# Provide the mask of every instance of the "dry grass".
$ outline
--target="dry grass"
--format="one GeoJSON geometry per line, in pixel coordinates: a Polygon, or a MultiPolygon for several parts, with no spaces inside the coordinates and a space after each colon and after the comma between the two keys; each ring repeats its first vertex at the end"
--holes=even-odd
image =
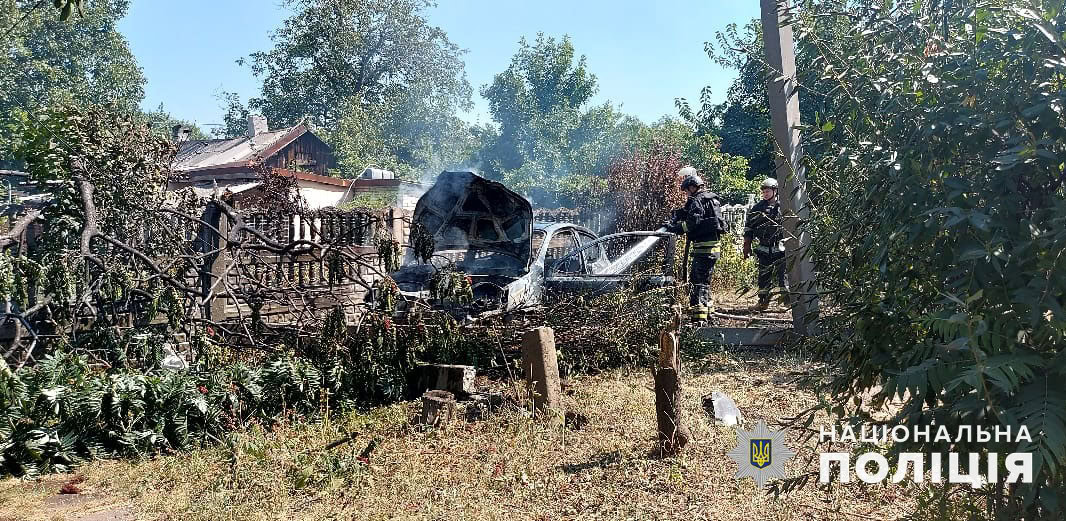
{"type": "MultiPolygon", "coordinates": [[[[66,479],[56,477],[33,483],[0,481],[0,519],[84,519],[78,512],[99,511],[102,505],[132,505],[140,519],[200,520],[261,519],[681,519],[750,520],[895,519],[914,508],[913,494],[898,485],[838,486],[828,492],[811,485],[778,500],[756,489],[751,479],[735,480],[736,465],[725,455],[737,441],[733,428],[713,425],[701,406],[701,396],[717,389],[733,395],[751,424],[762,418],[769,423],[795,414],[814,403],[816,397],[793,386],[790,374],[806,365],[781,353],[716,352],[689,366],[700,368],[685,375],[685,419],[695,439],[680,458],[663,460],[648,457],[655,442],[653,394],[649,372],[623,370],[570,381],[566,405],[589,416],[590,424],[575,432],[512,410],[478,423],[455,422],[445,431],[422,432],[408,426],[417,404],[402,403],[365,413],[338,414],[329,424],[294,424],[268,432],[257,428],[235,435],[230,444],[138,462],[94,462],[78,470],[88,479],[79,485],[93,502],[85,510],[52,508],[48,503],[66,479]],[[326,452],[322,447],[352,431],[360,433],[352,442],[326,452]],[[366,464],[357,458],[372,438],[382,439],[366,464]]],[[[812,449],[798,446],[798,436],[789,435],[791,448],[800,454],[788,464],[789,476],[818,468],[806,462],[812,449]]]]}

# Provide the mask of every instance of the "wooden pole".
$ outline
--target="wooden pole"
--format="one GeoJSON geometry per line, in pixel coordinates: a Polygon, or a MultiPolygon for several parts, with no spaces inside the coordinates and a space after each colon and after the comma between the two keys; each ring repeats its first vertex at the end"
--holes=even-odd
{"type": "Polygon", "coordinates": [[[680,417],[681,393],[679,376],[676,370],[672,368],[660,368],[655,375],[656,407],[656,413],[659,441],[659,450],[662,457],[674,456],[689,442],[689,435],[687,429],[681,424],[680,417]]]}
{"type": "Polygon", "coordinates": [[[200,218],[207,224],[201,224],[197,239],[197,246],[200,252],[214,252],[205,256],[199,275],[199,282],[202,291],[206,294],[215,289],[210,299],[203,302],[203,316],[210,320],[220,321],[226,318],[225,313],[227,300],[218,293],[224,293],[224,285],[219,282],[228,270],[228,254],[225,250],[226,242],[226,235],[229,230],[228,219],[217,204],[209,203],[200,218]]]}
{"type": "Polygon", "coordinates": [[[819,303],[813,265],[807,253],[811,238],[805,224],[811,219],[804,167],[801,161],[803,154],[798,126],[800,119],[792,29],[790,25],[782,25],[782,21],[789,13],[789,0],[760,0],[765,52],[768,64],[773,69],[767,88],[777,160],[776,176],[780,186],[779,195],[782,208],[782,223],[785,230],[786,261],[788,267],[793,323],[796,332],[802,334],[816,334],[819,303]]]}
{"type": "Polygon", "coordinates": [[[522,341],[522,360],[523,372],[529,387],[535,408],[541,411],[553,411],[561,416],[563,410],[561,396],[560,380],[553,328],[548,327],[539,327],[524,333],[522,341]]]}
{"type": "Polygon", "coordinates": [[[691,437],[681,421],[681,400],[679,344],[677,331],[680,323],[680,315],[678,311],[673,321],[660,335],[660,348],[659,365],[654,374],[656,401],[656,416],[658,432],[660,457],[666,457],[676,455],[688,442],[691,437]]]}

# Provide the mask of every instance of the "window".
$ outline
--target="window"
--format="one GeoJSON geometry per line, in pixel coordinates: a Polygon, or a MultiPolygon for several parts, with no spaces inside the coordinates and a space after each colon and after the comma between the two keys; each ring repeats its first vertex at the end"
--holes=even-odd
{"type": "MultiPolygon", "coordinates": [[[[578,246],[575,234],[570,230],[562,230],[552,235],[549,241],[547,252],[545,256],[545,267],[549,266],[570,252],[575,250],[578,246]]],[[[582,268],[581,256],[575,256],[568,259],[564,265],[559,266],[555,266],[555,271],[559,273],[577,273],[581,272],[582,268]]]]}
{"type": "Polygon", "coordinates": [[[541,230],[535,230],[533,234],[532,241],[532,255],[538,255],[546,234],[541,230]]]}
{"type": "MultiPolygon", "coordinates": [[[[586,266],[588,266],[592,273],[596,273],[596,268],[607,265],[609,262],[605,253],[602,244],[584,250],[583,254],[585,259],[586,266]]],[[[582,246],[589,244],[597,239],[594,235],[584,232],[578,231],[582,246]]]]}
{"type": "Polygon", "coordinates": [[[493,221],[488,219],[478,219],[477,238],[484,241],[495,241],[500,240],[499,234],[497,232],[493,221]]]}

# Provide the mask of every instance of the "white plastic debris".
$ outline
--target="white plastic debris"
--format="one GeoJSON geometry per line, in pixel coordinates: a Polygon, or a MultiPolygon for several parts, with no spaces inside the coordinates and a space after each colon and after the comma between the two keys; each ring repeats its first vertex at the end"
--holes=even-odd
{"type": "Polygon", "coordinates": [[[728,395],[722,392],[716,391],[711,392],[711,400],[715,419],[721,421],[728,426],[736,425],[743,420],[743,416],[733,399],[728,395]]]}
{"type": "Polygon", "coordinates": [[[188,369],[188,363],[184,358],[177,354],[171,346],[165,345],[163,348],[164,357],[161,363],[162,368],[172,371],[183,371],[188,369]]]}

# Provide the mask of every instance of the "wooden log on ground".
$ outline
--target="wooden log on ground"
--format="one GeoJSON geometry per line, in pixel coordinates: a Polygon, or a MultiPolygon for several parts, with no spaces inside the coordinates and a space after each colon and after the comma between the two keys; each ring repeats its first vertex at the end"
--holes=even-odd
{"type": "Polygon", "coordinates": [[[436,390],[426,392],[422,397],[422,410],[419,423],[428,426],[443,426],[447,424],[454,415],[455,405],[455,399],[453,394],[447,391],[436,390]]]}
{"type": "Polygon", "coordinates": [[[547,327],[539,327],[526,332],[523,336],[522,343],[522,368],[535,408],[541,411],[552,411],[561,415],[563,411],[561,396],[560,381],[553,328],[547,327]]]}

